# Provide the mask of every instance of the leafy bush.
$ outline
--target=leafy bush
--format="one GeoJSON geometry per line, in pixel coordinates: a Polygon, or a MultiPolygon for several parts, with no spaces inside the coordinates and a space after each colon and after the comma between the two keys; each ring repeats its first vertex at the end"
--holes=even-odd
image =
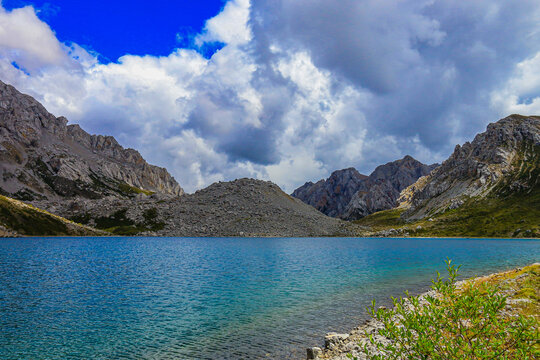
{"type": "Polygon", "coordinates": [[[459,289],[455,282],[459,269],[447,259],[448,279],[444,279],[437,272],[437,279],[431,282],[436,295],[428,295],[423,298],[411,297],[406,293],[406,298],[392,298],[394,308],[389,310],[383,308],[375,309],[375,301],[369,310],[370,314],[384,326],[377,332],[388,340],[376,340],[372,335],[368,335],[370,342],[377,350],[376,354],[367,346],[363,347],[369,359],[381,360],[386,359],[509,359],[540,359],[538,323],[535,318],[505,312],[506,297],[499,293],[496,287],[487,283],[476,285],[467,283],[459,289]]]}

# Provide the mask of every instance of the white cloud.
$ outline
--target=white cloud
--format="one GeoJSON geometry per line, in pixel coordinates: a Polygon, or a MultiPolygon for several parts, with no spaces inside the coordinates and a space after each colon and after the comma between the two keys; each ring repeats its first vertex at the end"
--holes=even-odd
{"type": "Polygon", "coordinates": [[[532,0],[512,4],[499,0],[450,1],[382,0],[357,1],[303,0],[229,0],[219,14],[208,20],[202,33],[194,36],[196,46],[203,49],[206,43],[222,42],[226,45],[207,59],[194,49],[174,49],[167,57],[123,55],[116,63],[103,64],[92,54],[77,45],[61,43],[47,24],[39,20],[31,6],[6,12],[0,6],[0,69],[1,79],[34,96],[56,115],[64,115],[90,132],[114,135],[123,145],[137,148],[149,162],[166,167],[189,193],[216,181],[246,176],[272,180],[289,192],[306,181],[325,177],[336,169],[353,166],[366,173],[378,165],[410,154],[425,162],[442,161],[458,142],[469,139],[497,116],[513,112],[540,113],[540,27],[536,20],[540,4],[532,0]],[[12,62],[27,70],[16,69],[12,62]]]}
{"type": "Polygon", "coordinates": [[[195,38],[195,44],[201,46],[206,42],[221,42],[232,45],[240,45],[248,43],[252,39],[252,34],[248,24],[250,13],[250,0],[232,0],[227,2],[222,12],[218,15],[208,20],[205,25],[204,32],[195,38]]]}
{"type": "Polygon", "coordinates": [[[5,57],[8,57],[14,61],[21,67],[28,71],[32,71],[41,66],[46,65],[61,65],[69,62],[69,57],[66,51],[66,46],[58,42],[55,35],[48,25],[37,18],[34,7],[28,6],[7,12],[0,4],[0,54],[5,57]]]}
{"type": "Polygon", "coordinates": [[[540,51],[536,55],[519,63],[516,65],[514,75],[508,81],[505,87],[499,91],[494,91],[491,95],[491,99],[492,103],[495,107],[499,108],[501,113],[516,113],[528,115],[536,115],[540,114],[540,51]]]}

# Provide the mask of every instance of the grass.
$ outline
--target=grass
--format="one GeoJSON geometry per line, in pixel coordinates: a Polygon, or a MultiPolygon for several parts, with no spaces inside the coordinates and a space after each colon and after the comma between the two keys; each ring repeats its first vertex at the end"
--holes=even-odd
{"type": "Polygon", "coordinates": [[[407,223],[401,217],[401,215],[404,211],[404,209],[392,209],[376,212],[353,222],[363,226],[370,227],[374,231],[378,231],[385,230],[390,228],[394,228],[396,229],[404,227],[407,223]]]}
{"type": "Polygon", "coordinates": [[[540,264],[534,264],[520,269],[516,269],[483,277],[472,279],[467,281],[464,286],[468,286],[479,287],[483,284],[487,284],[495,286],[498,290],[506,295],[512,304],[513,312],[521,315],[534,317],[538,321],[540,321],[540,264]]]}
{"type": "Polygon", "coordinates": [[[121,183],[118,185],[118,189],[123,193],[129,195],[137,194],[141,194],[141,193],[149,196],[150,195],[154,194],[154,192],[136,187],[130,185],[126,183],[121,183]]]}
{"type": "Polygon", "coordinates": [[[48,235],[52,236],[71,235],[100,235],[92,229],[75,223],[71,221],[19,201],[0,195],[0,223],[7,228],[15,231],[22,235],[37,236],[48,235]]]}
{"type": "Polygon", "coordinates": [[[449,210],[431,217],[407,223],[401,216],[404,211],[403,209],[395,209],[378,212],[356,221],[356,224],[369,227],[375,232],[392,228],[407,231],[411,236],[432,237],[517,237],[536,238],[540,237],[540,186],[536,185],[530,192],[518,192],[511,195],[491,195],[483,199],[477,198],[468,199],[463,205],[456,209],[449,210]]]}

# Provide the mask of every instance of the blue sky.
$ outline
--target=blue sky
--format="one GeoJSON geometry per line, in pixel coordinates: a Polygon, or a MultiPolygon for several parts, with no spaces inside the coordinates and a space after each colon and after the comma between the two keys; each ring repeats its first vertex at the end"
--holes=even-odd
{"type": "Polygon", "coordinates": [[[116,61],[119,57],[128,54],[166,56],[176,47],[189,45],[189,36],[201,32],[206,20],[218,14],[224,5],[224,0],[191,1],[187,0],[168,1],[164,0],[145,1],[127,0],[104,1],[102,0],[86,1],[60,0],[40,1],[14,0],[3,0],[3,7],[9,10],[31,5],[36,9],[39,18],[50,25],[61,42],[74,42],[100,54],[102,62],[116,61]]]}
{"type": "Polygon", "coordinates": [[[353,166],[367,175],[378,165],[410,155],[427,164],[446,159],[457,144],[472,140],[475,134],[484,130],[487,124],[513,113],[540,114],[540,8],[539,0],[464,0],[243,0],[180,2],[92,2],[3,0],[0,7],[0,79],[37,98],[53,115],[62,115],[92,133],[114,135],[122,145],[136,148],[149,162],[166,167],[189,193],[215,181],[249,177],[271,180],[289,192],[306,182],[326,177],[334,170],[353,166]]]}

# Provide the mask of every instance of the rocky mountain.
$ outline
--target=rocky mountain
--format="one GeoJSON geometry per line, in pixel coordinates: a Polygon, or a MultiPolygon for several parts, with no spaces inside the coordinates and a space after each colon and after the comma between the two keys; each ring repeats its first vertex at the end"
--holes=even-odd
{"type": "Polygon", "coordinates": [[[489,124],[485,132],[477,135],[472,142],[466,142],[463,146],[457,145],[453,153],[442,165],[427,176],[420,179],[404,191],[400,199],[401,206],[407,209],[403,216],[409,219],[417,219],[438,213],[458,208],[472,198],[480,199],[491,195],[500,197],[521,192],[534,192],[540,185],[540,117],[534,116],[511,115],[495,123],[489,124]]]}
{"type": "Polygon", "coordinates": [[[485,132],[477,135],[472,142],[457,146],[452,155],[430,174],[421,178],[402,192],[399,200],[400,204],[398,208],[375,213],[361,219],[355,223],[369,229],[374,235],[387,236],[487,237],[507,237],[536,238],[540,237],[540,148],[540,116],[531,116],[511,115],[495,123],[489,124],[485,132]]]}
{"type": "Polygon", "coordinates": [[[344,213],[346,208],[350,201],[357,191],[362,190],[367,191],[366,182],[368,176],[360,174],[355,168],[348,168],[346,169],[334,171],[329,178],[320,180],[316,183],[308,182],[294,191],[291,195],[314,207],[321,212],[332,217],[339,217],[344,213]]]}
{"type": "Polygon", "coordinates": [[[112,136],[90,135],[77,125],[69,125],[66,118],[53,116],[38,102],[30,96],[22,94],[10,85],[0,82],[0,193],[15,198],[25,200],[61,199],[77,197],[95,199],[110,196],[122,198],[133,196],[139,193],[161,193],[175,195],[183,195],[183,190],[166,169],[148,164],[136,150],[123,148],[112,136]]]}
{"type": "Polygon", "coordinates": [[[328,216],[339,217],[348,220],[355,220],[377,211],[388,209],[395,207],[401,191],[421,177],[430,173],[438,164],[430,165],[423,164],[410,156],[406,156],[402,159],[379,166],[368,176],[360,174],[356,169],[350,168],[333,172],[327,180],[321,180],[316,183],[308,182],[293,192],[292,196],[297,198],[314,207],[328,216]]]}
{"type": "Polygon", "coordinates": [[[68,125],[66,118],[53,116],[31,97],[20,93],[12,87],[0,82],[0,236],[35,235],[91,235],[232,236],[451,236],[540,237],[540,117],[513,115],[492,124],[472,141],[456,147],[454,153],[441,165],[425,165],[409,156],[377,167],[368,177],[352,168],[336,171],[328,179],[306,184],[289,196],[276,185],[269,182],[247,179],[216,183],[193,194],[184,194],[181,188],[165,169],[150,165],[134,149],[125,149],[112,137],[88,134],[77,125],[68,125]],[[351,223],[338,218],[350,220],[359,219],[351,223]],[[29,205],[19,200],[32,201],[29,205]]]}
{"type": "Polygon", "coordinates": [[[140,195],[130,200],[123,200],[111,197],[95,200],[82,200],[61,201],[47,204],[50,211],[70,218],[75,221],[123,235],[136,234],[166,236],[277,236],[355,236],[358,226],[338,219],[328,217],[306,204],[286,194],[276,185],[270,182],[251,179],[239,179],[231,182],[218,182],[193,194],[187,194],[180,197],[166,197],[156,194],[149,196],[140,195]]]}
{"type": "Polygon", "coordinates": [[[356,226],[324,215],[300,201],[286,194],[276,185],[268,182],[245,179],[215,184],[187,196],[165,169],[150,165],[134,149],[124,149],[113,137],[89,134],[76,125],[68,125],[66,118],[53,116],[32,97],[22,94],[11,86],[0,82],[0,197],[0,235],[45,235],[92,234],[198,236],[313,236],[354,235],[356,226]],[[30,201],[32,205],[28,205],[19,200],[30,201]]]}

